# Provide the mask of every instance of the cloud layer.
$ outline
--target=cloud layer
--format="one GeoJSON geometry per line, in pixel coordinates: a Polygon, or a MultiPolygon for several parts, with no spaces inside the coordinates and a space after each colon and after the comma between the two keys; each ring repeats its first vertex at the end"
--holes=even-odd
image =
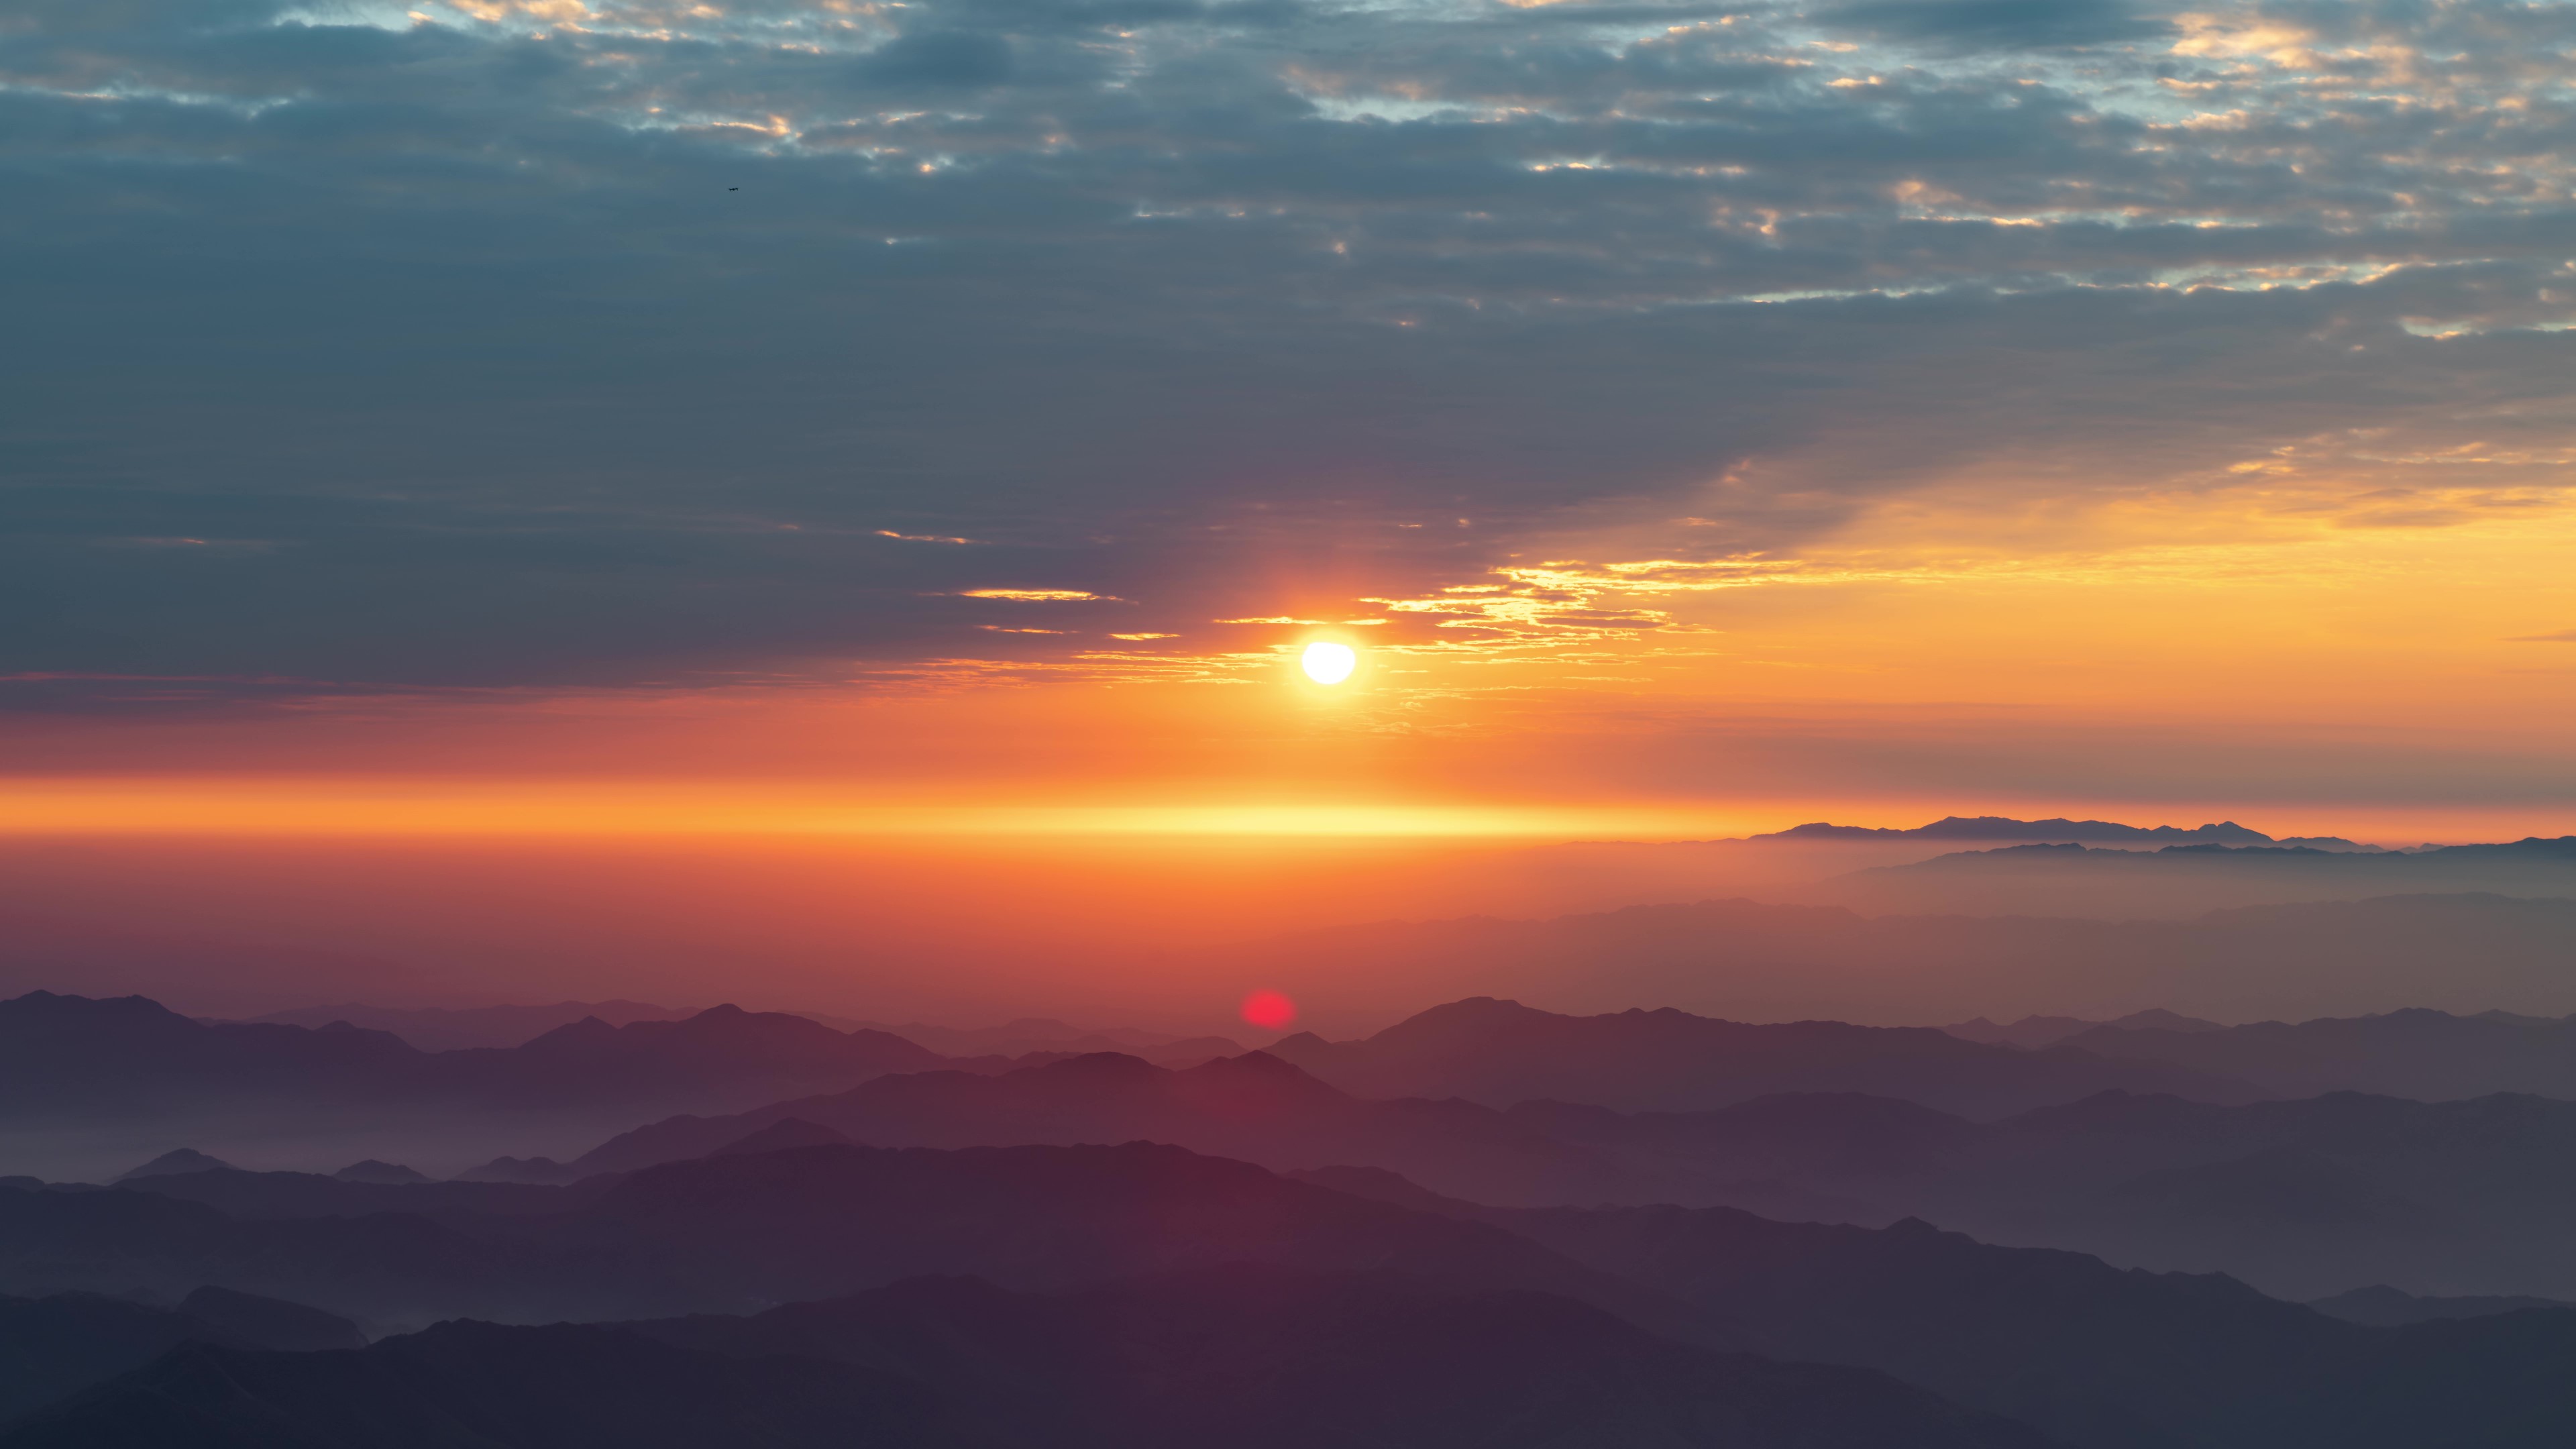
{"type": "Polygon", "coordinates": [[[764,0],[708,4],[485,0],[403,6],[35,0],[0,16],[0,310],[11,319],[0,357],[0,697],[38,710],[363,690],[803,682],[946,660],[1202,659],[1267,639],[1259,620],[1384,618],[1390,640],[1652,630],[1658,618],[1603,602],[1611,586],[1772,578],[1888,500],[1948,488],[1976,509],[2207,497],[2349,526],[2432,527],[2558,505],[2569,452],[2572,8],[2495,2],[2279,4],[2184,13],[2126,4],[1932,0],[1811,7],[1155,0],[764,0]],[[1565,540],[1616,537],[1629,551],[1568,559],[1565,540]]]}

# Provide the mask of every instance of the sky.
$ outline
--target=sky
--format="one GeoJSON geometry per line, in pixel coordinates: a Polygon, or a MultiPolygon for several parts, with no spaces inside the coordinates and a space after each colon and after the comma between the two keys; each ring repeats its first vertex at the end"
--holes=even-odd
{"type": "Polygon", "coordinates": [[[2576,793],[2576,519],[2574,6],[2485,1],[2166,7],[2073,0],[1875,0],[1819,5],[1131,0],[321,3],[15,0],[0,31],[0,833],[146,838],[1186,834],[1700,838],[1820,819],[1898,826],[1952,811],[2095,815],[2404,841],[2563,833],[2576,793]],[[1360,651],[1347,685],[1303,681],[1295,651],[1321,637],[1360,651]]]}

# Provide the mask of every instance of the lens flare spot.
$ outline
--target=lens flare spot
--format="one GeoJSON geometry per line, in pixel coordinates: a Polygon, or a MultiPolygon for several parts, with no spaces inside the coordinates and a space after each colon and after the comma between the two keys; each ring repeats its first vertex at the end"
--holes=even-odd
{"type": "Polygon", "coordinates": [[[1316,683],[1329,686],[1341,683],[1353,673],[1357,662],[1356,651],[1347,645],[1329,641],[1318,641],[1306,645],[1301,658],[1301,665],[1306,675],[1316,683]]]}
{"type": "Polygon", "coordinates": [[[1288,996],[1275,990],[1255,990],[1244,999],[1240,1013],[1243,1021],[1266,1030],[1283,1030],[1296,1020],[1297,1008],[1288,996]]]}

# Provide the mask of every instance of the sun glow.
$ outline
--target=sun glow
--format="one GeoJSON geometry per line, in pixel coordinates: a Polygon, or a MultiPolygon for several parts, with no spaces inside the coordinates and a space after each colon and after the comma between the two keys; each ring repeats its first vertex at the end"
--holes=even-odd
{"type": "Polygon", "coordinates": [[[1347,645],[1329,641],[1317,641],[1306,645],[1301,657],[1301,666],[1308,678],[1318,684],[1329,686],[1337,685],[1348,679],[1355,669],[1357,661],[1356,651],[1347,645]]]}

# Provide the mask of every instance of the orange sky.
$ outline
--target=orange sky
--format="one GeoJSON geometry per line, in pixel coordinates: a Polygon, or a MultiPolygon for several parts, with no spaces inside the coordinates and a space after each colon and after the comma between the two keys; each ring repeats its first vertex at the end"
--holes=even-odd
{"type": "Polygon", "coordinates": [[[1216,627],[1221,652],[1110,646],[1040,663],[955,658],[857,677],[843,687],[457,693],[346,698],[203,716],[13,720],[0,831],[140,834],[1245,833],[1706,839],[1828,817],[1848,823],[1908,824],[1943,813],[2101,814],[2153,824],[2230,813],[2277,833],[2344,833],[2392,841],[2560,832],[2576,783],[2576,644],[2542,638],[2576,615],[2576,519],[2556,507],[2388,528],[2240,516],[2223,529],[2198,508],[2040,526],[1928,494],[1894,503],[1803,558],[1693,567],[1624,564],[1616,537],[1566,540],[1594,560],[1512,567],[1443,600],[1309,600],[1283,623],[1216,627]],[[1304,681],[1291,662],[1299,642],[1329,635],[1361,648],[1360,674],[1330,690],[1304,681]]]}
{"type": "Polygon", "coordinates": [[[0,49],[0,86],[31,118],[0,246],[12,346],[0,353],[0,831],[0,906],[528,970],[649,957],[676,973],[743,938],[824,983],[841,944],[977,931],[1015,969],[1076,917],[1096,948],[1369,916],[1570,908],[1629,896],[1497,860],[1533,843],[1730,837],[1818,819],[1902,827],[1950,813],[2094,817],[2415,844],[2576,830],[2576,274],[2565,253],[2576,8],[2525,5],[2112,7],[1758,7],[1731,15],[1461,1],[1338,9],[1286,28],[1238,6],[1133,16],[784,1],[425,4],[419,8],[246,6],[219,35],[163,6],[39,6],[0,49]],[[1360,651],[1348,684],[1308,684],[1292,659],[1319,637],[1360,651]],[[972,31],[981,70],[912,74],[908,55],[972,31]]]}

